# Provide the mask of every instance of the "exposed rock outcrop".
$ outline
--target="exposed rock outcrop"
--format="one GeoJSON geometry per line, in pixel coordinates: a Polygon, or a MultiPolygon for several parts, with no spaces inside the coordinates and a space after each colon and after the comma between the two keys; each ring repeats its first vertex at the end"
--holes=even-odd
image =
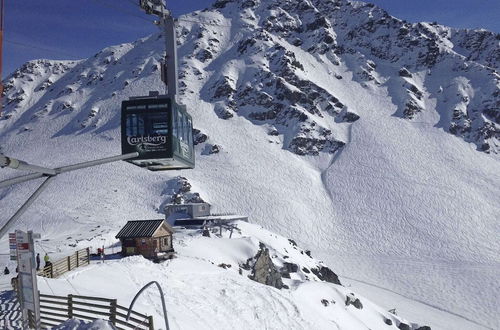
{"type": "Polygon", "coordinates": [[[255,257],[254,256],[255,262],[252,268],[252,273],[249,278],[257,282],[267,285],[272,286],[276,288],[281,289],[285,287],[282,281],[281,274],[273,263],[271,259],[269,253],[269,249],[265,245],[261,243],[260,245],[260,249],[255,257]]]}
{"type": "Polygon", "coordinates": [[[351,293],[351,294],[346,296],[346,298],[345,305],[347,306],[351,305],[358,309],[362,309],[363,307],[363,306],[360,300],[354,296],[355,295],[351,293]]]}
{"type": "Polygon", "coordinates": [[[320,268],[312,268],[311,270],[320,280],[332,283],[339,285],[342,285],[339,280],[338,276],[329,268],[325,266],[321,266],[320,268]]]}

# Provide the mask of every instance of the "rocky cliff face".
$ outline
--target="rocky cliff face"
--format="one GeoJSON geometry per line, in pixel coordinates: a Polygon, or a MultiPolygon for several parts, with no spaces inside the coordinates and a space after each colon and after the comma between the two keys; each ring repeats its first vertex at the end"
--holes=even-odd
{"type": "MultiPolygon", "coordinates": [[[[416,123],[429,112],[437,112],[439,116],[436,126],[476,145],[478,150],[497,153],[500,139],[500,77],[498,73],[500,58],[500,35],[482,30],[456,30],[433,23],[411,24],[393,17],[375,5],[340,0],[324,1],[308,0],[304,1],[220,0],[213,7],[179,22],[179,43],[183,56],[180,73],[182,93],[188,96],[196,91],[188,81],[197,80],[201,82],[200,97],[214,105],[214,110],[221,119],[228,120],[238,115],[266,128],[271,136],[283,136],[283,147],[300,155],[316,155],[320,152],[333,153],[344,146],[346,139],[335,132],[337,126],[349,125],[359,118],[355,108],[349,107],[324,78],[316,75],[313,69],[324,70],[323,74],[336,79],[352,79],[369,89],[387,90],[398,109],[394,115],[416,123]]],[[[31,109],[35,117],[58,111],[82,110],[86,113],[78,118],[80,128],[103,125],[95,118],[99,109],[87,103],[86,109],[68,99],[68,95],[92,88],[107,88],[111,97],[135,80],[157,73],[161,41],[147,46],[143,40],[133,44],[110,48],[81,63],[69,62],[34,61],[23,66],[6,80],[6,106],[3,119],[10,119],[16,111],[31,109]],[[134,57],[132,47],[152,48],[145,58],[134,57]],[[34,93],[43,94],[44,104],[26,101],[34,93]]]]}
{"type": "MultiPolygon", "coordinates": [[[[231,49],[221,52],[209,47],[192,50],[203,61],[213,62],[224,57],[226,70],[208,83],[206,98],[217,105],[217,109],[226,120],[237,112],[259,124],[270,124],[270,134],[283,134],[287,137],[285,147],[299,154],[316,154],[320,151],[336,152],[345,143],[333,134],[331,128],[322,122],[324,117],[332,118],[337,123],[348,121],[356,111],[345,106],[345,100],[339,100],[335,91],[319,85],[302,62],[314,59],[316,65],[333,64],[334,68],[328,73],[338,79],[349,76],[367,88],[389,89],[389,93],[399,110],[394,114],[407,120],[418,121],[423,112],[433,111],[429,101],[434,100],[440,119],[437,125],[459,137],[476,144],[479,150],[498,153],[500,97],[499,91],[500,35],[486,31],[456,30],[433,23],[411,24],[393,17],[374,5],[345,1],[217,1],[213,9],[237,22],[240,38],[231,49]],[[248,66],[242,70],[233,66],[242,61],[248,66]]],[[[204,33],[210,34],[209,27],[204,33]]]]}

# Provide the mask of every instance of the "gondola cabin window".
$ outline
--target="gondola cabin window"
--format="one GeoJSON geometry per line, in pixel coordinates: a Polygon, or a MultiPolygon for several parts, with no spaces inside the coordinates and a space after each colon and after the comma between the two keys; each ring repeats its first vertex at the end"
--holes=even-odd
{"type": "Polygon", "coordinates": [[[135,137],[153,135],[158,135],[168,136],[168,123],[165,114],[128,114],[127,117],[126,131],[127,137],[135,137]]]}

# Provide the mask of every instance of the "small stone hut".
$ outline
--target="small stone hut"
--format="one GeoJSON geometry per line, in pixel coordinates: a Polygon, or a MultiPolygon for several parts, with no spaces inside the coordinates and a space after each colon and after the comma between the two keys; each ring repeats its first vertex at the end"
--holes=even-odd
{"type": "Polygon", "coordinates": [[[120,240],[122,247],[122,255],[126,256],[135,255],[142,255],[147,258],[156,258],[169,253],[173,252],[172,237],[174,231],[171,226],[162,219],[157,220],[140,220],[128,221],[126,224],[115,237],[120,240]]]}

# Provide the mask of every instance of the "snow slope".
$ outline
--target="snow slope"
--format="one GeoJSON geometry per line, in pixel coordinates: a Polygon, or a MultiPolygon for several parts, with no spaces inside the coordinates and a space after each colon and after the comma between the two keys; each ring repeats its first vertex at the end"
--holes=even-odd
{"type": "MultiPolygon", "coordinates": [[[[109,260],[104,263],[98,262],[67,274],[64,278],[41,280],[41,292],[60,295],[78,292],[84,295],[117,297],[119,305],[128,306],[141,287],[153,280],[158,281],[164,290],[170,329],[340,329],[388,329],[385,319],[390,319],[395,325],[401,322],[412,324],[378,307],[365,298],[359,296],[364,308],[358,309],[351,305],[345,306],[346,296],[352,294],[350,289],[334,284],[320,281],[308,269],[318,266],[318,261],[306,255],[303,250],[293,245],[286,239],[254,225],[238,222],[239,232],[235,231],[230,239],[228,231],[224,230],[222,237],[201,237],[201,231],[183,230],[176,232],[174,244],[178,257],[160,264],[155,264],[141,257],[131,257],[119,260],[109,260]],[[281,266],[284,261],[299,264],[299,271],[283,281],[291,288],[279,290],[247,279],[249,272],[238,267],[256,254],[259,248],[259,241],[269,248],[274,265],[281,266]],[[219,264],[225,264],[228,269],[221,268],[219,264]]],[[[150,288],[139,298],[133,309],[154,316],[155,329],[164,329],[163,314],[159,294],[156,289],[150,288]]]]}
{"type": "MultiPolygon", "coordinates": [[[[197,164],[193,171],[152,173],[123,162],[61,175],[21,220],[19,228],[30,228],[42,233],[41,246],[56,256],[82,246],[108,244],[126,220],[160,217],[161,206],[178,191],[179,175],[188,178],[192,190],[212,204],[216,212],[232,211],[249,215],[251,221],[296,240],[341,275],[404,295],[403,303],[413,307],[415,300],[456,315],[453,329],[498,328],[499,267],[500,169],[498,161],[498,114],[500,108],[498,38],[488,31],[456,30],[433,24],[407,24],[372,6],[357,2],[337,1],[218,1],[212,9],[187,15],[178,24],[182,100],[194,118],[195,127],[208,139],[196,146],[197,164]],[[209,154],[213,144],[220,147],[220,153],[209,154]]],[[[88,59],[76,62],[32,61],[7,79],[7,104],[0,126],[0,152],[40,165],[57,166],[119,154],[119,110],[121,99],[162,89],[157,67],[162,43],[157,34],[132,43],[110,47],[88,59]]],[[[9,217],[36,186],[34,182],[0,191],[1,218],[9,217]]],[[[422,311],[407,307],[407,319],[416,320],[422,311]]],[[[388,302],[376,293],[369,298],[383,305],[388,302]]],[[[14,176],[16,172],[2,168],[2,178],[14,176]]],[[[5,238],[0,243],[7,250],[5,238]]]]}

